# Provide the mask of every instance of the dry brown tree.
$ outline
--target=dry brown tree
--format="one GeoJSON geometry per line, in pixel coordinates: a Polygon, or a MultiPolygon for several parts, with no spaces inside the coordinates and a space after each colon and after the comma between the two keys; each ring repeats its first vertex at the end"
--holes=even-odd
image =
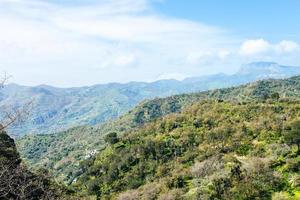
{"type": "MultiPolygon", "coordinates": [[[[16,123],[20,123],[24,121],[29,114],[33,104],[33,100],[28,100],[28,102],[23,105],[18,107],[19,108],[12,107],[8,105],[6,106],[1,106],[0,125],[1,123],[0,131],[6,130],[8,127],[16,123]]],[[[2,77],[0,79],[0,89],[2,89],[8,81],[9,80],[11,76],[7,75],[7,73],[4,73],[2,77]]]]}
{"type": "Polygon", "coordinates": [[[50,179],[43,174],[39,175],[32,173],[27,168],[20,164],[16,164],[12,162],[0,161],[0,199],[7,200],[13,199],[16,200],[31,200],[35,199],[48,200],[61,199],[63,195],[60,189],[58,189],[56,185],[52,183],[50,179]]]}
{"type": "MultiPolygon", "coordinates": [[[[5,131],[7,128],[15,123],[21,122],[28,114],[30,110],[32,105],[32,101],[30,101],[26,104],[19,108],[5,109],[1,108],[0,131],[0,199],[7,200],[30,200],[39,199],[44,200],[61,199],[63,195],[62,194],[62,190],[50,178],[47,173],[33,173],[27,169],[27,167],[22,164],[21,160],[16,148],[14,140],[8,135],[7,135],[5,131]]],[[[5,73],[1,79],[0,77],[0,88],[3,88],[7,82],[10,77],[5,73]]]]}

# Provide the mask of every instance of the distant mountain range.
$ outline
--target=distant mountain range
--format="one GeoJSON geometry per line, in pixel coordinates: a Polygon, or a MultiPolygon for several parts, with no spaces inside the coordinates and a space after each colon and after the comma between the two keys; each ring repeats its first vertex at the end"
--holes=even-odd
{"type": "Polygon", "coordinates": [[[15,125],[9,129],[10,135],[16,136],[20,136],[31,133],[36,134],[58,132],[73,127],[81,125],[92,125],[99,124],[118,117],[131,109],[140,102],[147,99],[152,99],[156,97],[164,97],[176,94],[196,92],[239,85],[258,80],[270,78],[286,78],[300,74],[300,67],[284,66],[270,62],[256,62],[242,66],[238,72],[232,75],[220,74],[190,78],[181,81],[173,80],[162,80],[150,83],[140,82],[132,82],[124,84],[114,83],[96,85],[88,87],[68,88],[59,88],[43,85],[32,87],[22,86],[14,84],[9,84],[1,91],[0,98],[0,111],[6,107],[17,108],[33,100],[32,108],[29,116],[22,125],[15,125]]]}
{"type": "MultiPolygon", "coordinates": [[[[28,135],[17,139],[17,146],[22,157],[30,167],[51,169],[51,171],[58,180],[70,183],[81,173],[80,164],[82,162],[89,163],[89,158],[94,158],[96,153],[101,153],[106,146],[105,139],[106,135],[113,132],[118,133],[118,137],[133,135],[135,131],[141,128],[150,127],[149,123],[155,122],[159,123],[165,119],[168,115],[172,116],[172,114],[192,113],[200,118],[205,117],[200,114],[192,112],[195,104],[210,102],[215,102],[220,106],[223,102],[238,106],[239,105],[244,106],[250,103],[255,107],[242,111],[243,115],[258,113],[255,119],[261,122],[255,124],[256,128],[265,127],[269,127],[262,124],[267,120],[278,122],[274,119],[261,117],[276,112],[284,116],[276,119],[279,120],[286,118],[290,120],[288,116],[282,113],[283,106],[277,103],[276,109],[270,105],[276,102],[282,102],[299,107],[300,93],[300,76],[295,76],[287,79],[270,79],[251,83],[235,87],[212,90],[196,93],[176,95],[164,98],[158,98],[140,103],[134,108],[117,119],[99,125],[91,126],[90,125],[75,127],[63,132],[51,134],[28,135]],[[260,107],[266,107],[270,111],[264,112],[256,109],[260,107]]],[[[206,107],[202,107],[208,118],[212,115],[218,116],[218,112],[206,107]]],[[[178,118],[178,121],[163,125],[176,128],[186,118],[178,118]]],[[[289,114],[297,116],[299,112],[299,108],[294,108],[289,114]]],[[[232,125],[243,123],[245,121],[232,121],[232,125]]],[[[240,115],[236,114],[234,120],[240,120],[240,115]]],[[[189,121],[198,123],[194,118],[189,121]]],[[[226,114],[234,114],[234,110],[226,114]]],[[[182,127],[188,128],[185,123],[182,127]]],[[[120,145],[119,148],[128,147],[120,145]]],[[[253,120],[249,115],[248,120],[253,120]]],[[[161,133],[157,130],[154,134],[161,133]]],[[[231,106],[225,108],[231,110],[231,106]]],[[[159,124],[154,127],[162,127],[159,124]]],[[[225,130],[223,127],[218,130],[225,130]]],[[[190,129],[190,133],[195,133],[190,129]]],[[[241,126],[238,130],[242,130],[241,126]]],[[[183,132],[176,132],[180,134],[183,132]]]]}

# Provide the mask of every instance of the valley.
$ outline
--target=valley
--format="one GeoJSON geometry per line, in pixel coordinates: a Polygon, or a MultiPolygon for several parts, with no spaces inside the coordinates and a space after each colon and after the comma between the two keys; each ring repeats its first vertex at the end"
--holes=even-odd
{"type": "Polygon", "coordinates": [[[228,0],[65,0],[0,0],[0,200],[300,200],[300,1],[250,0],[246,1],[228,0]]]}
{"type": "Polygon", "coordinates": [[[291,76],[300,74],[300,69],[297,67],[280,65],[272,62],[256,62],[241,66],[239,70],[233,75],[219,74],[194,78],[188,78],[182,81],[172,80],[162,80],[150,83],[142,82],[132,82],[124,84],[114,83],[75,88],[60,88],[44,85],[33,87],[29,87],[12,84],[7,85],[1,92],[0,105],[0,111],[5,112],[7,108],[16,109],[32,101],[31,109],[26,119],[20,124],[16,124],[8,129],[9,134],[15,137],[19,137],[28,134],[45,134],[65,131],[71,128],[83,125],[97,125],[111,120],[116,119],[130,110],[144,100],[185,93],[189,93],[240,85],[254,81],[270,78],[286,78],[291,76]]]}
{"type": "MultiPolygon", "coordinates": [[[[156,186],[172,193],[176,191],[184,196],[199,189],[190,187],[191,182],[195,177],[191,172],[196,162],[203,162],[202,165],[217,157],[222,160],[229,155],[233,161],[216,164],[221,166],[230,165],[235,163],[244,170],[248,170],[239,162],[250,162],[254,159],[261,159],[262,164],[266,164],[264,158],[273,162],[280,158],[269,154],[268,149],[275,145],[278,149],[289,148],[297,150],[296,146],[285,141],[284,137],[285,127],[297,120],[300,115],[299,103],[300,91],[300,77],[296,76],[288,79],[270,80],[264,80],[236,87],[206,91],[197,93],[178,95],[143,102],[117,120],[94,126],[83,126],[59,133],[42,135],[26,136],[17,141],[18,148],[24,160],[34,168],[43,167],[53,169],[52,172],[56,179],[64,182],[82,191],[82,195],[99,195],[104,198],[126,195],[126,190],[141,188],[137,191],[131,191],[136,195],[144,193],[142,188],[148,184],[156,184],[155,181],[167,178],[163,175],[157,175],[158,171],[166,168],[172,174],[180,171],[187,172],[183,176],[184,185],[180,190],[175,185],[168,189],[167,185],[156,186]],[[114,132],[120,140],[107,146],[106,136],[114,132]],[[129,187],[113,186],[117,183],[123,185],[128,182],[127,177],[136,177],[136,183],[129,187]],[[108,177],[107,173],[117,173],[115,178],[108,177]],[[153,154],[148,155],[151,148],[155,148],[153,154]],[[260,148],[266,149],[259,153],[254,153],[260,148]],[[91,156],[90,152],[98,152],[91,156]],[[108,170],[103,175],[102,170],[108,170]],[[130,174],[139,172],[143,174],[130,174]],[[243,135],[243,129],[247,134],[243,135]],[[160,157],[154,158],[160,153],[160,157]],[[209,151],[212,154],[206,155],[209,151]],[[87,192],[84,188],[89,188],[87,192]]],[[[298,170],[294,171],[280,171],[288,162],[284,160],[275,168],[269,165],[261,170],[271,170],[275,173],[280,172],[284,177],[298,174],[298,170]]],[[[292,155],[286,154],[284,159],[297,163],[297,153],[292,155]]],[[[277,191],[281,191],[280,187],[276,189],[269,185],[265,185],[277,191]]],[[[164,194],[159,190],[152,195],[164,194]]],[[[293,188],[297,194],[297,187],[285,186],[293,188]]],[[[231,190],[233,185],[223,190],[231,190]]],[[[280,180],[279,182],[288,182],[288,180],[280,180]]],[[[201,195],[196,193],[190,195],[201,195]]]]}

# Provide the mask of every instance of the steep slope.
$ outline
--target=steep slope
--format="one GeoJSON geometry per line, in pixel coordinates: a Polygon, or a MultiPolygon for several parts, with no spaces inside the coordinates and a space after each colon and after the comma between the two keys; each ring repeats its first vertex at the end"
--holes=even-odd
{"type": "Polygon", "coordinates": [[[300,98],[300,76],[297,76],[286,79],[274,79],[259,81],[241,86],[222,89],[211,90],[209,91],[196,93],[177,95],[172,96],[164,98],[157,98],[153,100],[147,101],[142,103],[130,112],[133,120],[138,123],[148,122],[152,120],[170,113],[179,112],[186,106],[190,105],[196,102],[203,100],[209,100],[213,99],[218,100],[225,100],[235,102],[242,102],[255,100],[259,100],[263,101],[269,99],[279,99],[283,100],[286,98],[297,100],[300,98]]]}
{"type": "Polygon", "coordinates": [[[125,84],[121,84],[115,83],[78,88],[68,88],[64,89],[43,85],[35,87],[29,87],[14,85],[9,85],[1,91],[0,100],[0,111],[2,111],[7,107],[16,108],[27,103],[33,99],[33,103],[29,118],[21,125],[15,125],[9,131],[10,135],[18,136],[30,133],[38,134],[58,132],[73,127],[81,125],[93,125],[105,122],[109,120],[114,119],[122,115],[131,109],[143,100],[158,97],[163,97],[176,94],[202,91],[212,89],[234,86],[266,78],[282,78],[300,74],[300,67],[293,67],[283,66],[273,63],[260,62],[258,63],[253,63],[243,66],[235,75],[229,75],[221,74],[187,79],[182,81],[170,80],[164,80],[151,83],[133,82],[125,84]]]}
{"type": "Polygon", "coordinates": [[[172,88],[164,89],[160,90],[159,85],[157,87],[143,83],[131,83],[127,84],[116,84],[100,85],[82,88],[60,89],[47,86],[27,87],[21,87],[13,85],[9,85],[3,89],[3,99],[1,103],[7,107],[17,107],[33,99],[33,108],[30,115],[30,118],[20,125],[16,125],[10,129],[10,132],[15,135],[20,135],[28,133],[42,133],[55,132],[79,125],[92,124],[97,124],[119,116],[145,98],[151,98],[157,94],[162,96],[167,95],[172,93],[172,88]]]}
{"type": "Polygon", "coordinates": [[[13,139],[10,138],[5,132],[1,131],[0,134],[0,199],[6,200],[13,199],[17,200],[36,199],[46,200],[55,199],[63,199],[64,194],[62,190],[52,181],[47,177],[45,173],[39,172],[39,174],[35,174],[29,171],[26,167],[21,164],[21,160],[18,153],[13,139]]]}
{"type": "Polygon", "coordinates": [[[229,199],[300,199],[300,134],[300,101],[294,101],[276,102],[278,101],[237,103],[210,101],[202,101],[186,108],[180,113],[167,115],[160,119],[146,125],[137,130],[130,131],[117,140],[112,140],[111,144],[102,151],[93,159],[88,160],[80,165],[83,173],[73,186],[84,194],[94,196],[98,199],[129,199],[133,200],[146,199],[229,199]]]}
{"type": "Polygon", "coordinates": [[[13,139],[8,136],[4,131],[1,131],[0,136],[0,157],[1,163],[13,163],[11,164],[16,165],[20,164],[21,160],[18,152],[17,151],[15,144],[13,139]]]}
{"type": "Polygon", "coordinates": [[[224,100],[235,102],[241,102],[275,100],[285,101],[286,97],[292,100],[298,100],[300,97],[300,76],[279,80],[265,80],[237,87],[190,94],[178,95],[165,98],[159,98],[149,101],[145,101],[129,112],[117,120],[109,122],[99,126],[86,126],[74,128],[67,131],[56,134],[44,135],[33,135],[22,138],[17,141],[17,145],[22,156],[31,166],[45,167],[52,169],[54,174],[63,181],[71,182],[80,174],[80,170],[78,166],[80,161],[85,160],[101,150],[105,145],[104,136],[111,132],[116,132],[120,135],[131,130],[136,129],[146,123],[171,113],[180,112],[186,107],[203,100],[210,100],[214,99],[219,101],[224,100]]]}

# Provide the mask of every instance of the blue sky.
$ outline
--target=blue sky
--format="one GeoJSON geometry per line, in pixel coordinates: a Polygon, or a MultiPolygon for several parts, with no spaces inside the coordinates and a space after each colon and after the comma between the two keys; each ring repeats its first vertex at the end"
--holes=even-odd
{"type": "Polygon", "coordinates": [[[300,40],[300,25],[299,21],[300,17],[300,1],[296,0],[244,0],[240,1],[236,0],[194,0],[190,1],[174,0],[170,0],[156,5],[158,11],[164,14],[187,19],[198,21],[217,26],[234,31],[235,33],[245,37],[265,37],[275,41],[283,38],[294,40],[300,40]]]}
{"type": "Polygon", "coordinates": [[[180,80],[186,77],[218,73],[234,73],[243,64],[255,61],[273,61],[282,64],[300,66],[300,26],[299,21],[300,0],[249,0],[245,1],[229,0],[91,0],[0,0],[0,71],[5,71],[13,76],[12,81],[20,84],[29,85],[47,84],[64,87],[88,85],[111,82],[146,81],[152,81],[160,79],[174,78],[180,80]]]}

